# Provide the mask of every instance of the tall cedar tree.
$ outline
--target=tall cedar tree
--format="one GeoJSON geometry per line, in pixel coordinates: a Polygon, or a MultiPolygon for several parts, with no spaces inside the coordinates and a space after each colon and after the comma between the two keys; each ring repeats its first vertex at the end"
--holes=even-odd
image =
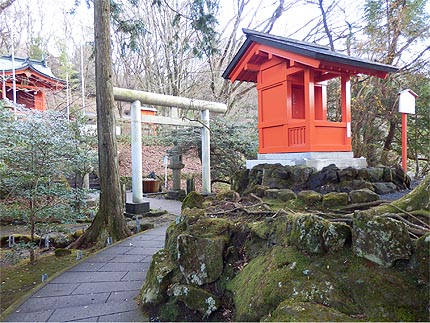
{"type": "Polygon", "coordinates": [[[115,127],[115,108],[113,90],[111,49],[110,28],[110,0],[94,0],[95,57],[96,91],[97,120],[98,142],[99,166],[101,192],[100,193],[100,205],[99,210],[91,225],[88,229],[73,245],[73,247],[86,247],[96,244],[103,245],[108,237],[112,237],[115,242],[125,238],[131,234],[127,227],[125,219],[123,215],[123,207],[121,195],[120,180],[118,164],[117,145],[114,131],[115,127]]]}

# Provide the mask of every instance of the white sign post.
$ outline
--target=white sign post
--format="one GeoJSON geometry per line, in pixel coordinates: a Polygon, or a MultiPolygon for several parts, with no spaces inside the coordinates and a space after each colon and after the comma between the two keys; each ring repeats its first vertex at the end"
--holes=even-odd
{"type": "Polygon", "coordinates": [[[405,172],[407,172],[407,114],[415,114],[415,100],[418,95],[411,90],[409,88],[398,93],[399,97],[399,112],[402,113],[402,167],[405,172]]]}

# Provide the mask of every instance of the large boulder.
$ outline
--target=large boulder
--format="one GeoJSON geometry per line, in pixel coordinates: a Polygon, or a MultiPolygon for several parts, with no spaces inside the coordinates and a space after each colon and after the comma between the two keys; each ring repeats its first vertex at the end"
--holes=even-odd
{"type": "Polygon", "coordinates": [[[391,218],[386,214],[382,216],[375,216],[369,215],[364,212],[355,212],[353,219],[353,228],[352,232],[353,244],[353,251],[356,255],[367,259],[380,265],[387,267],[393,266],[396,261],[400,259],[409,259],[411,255],[412,246],[408,231],[405,225],[401,222],[391,218]]]}
{"type": "Polygon", "coordinates": [[[140,297],[141,303],[143,307],[151,307],[159,304],[166,299],[167,295],[167,289],[171,282],[171,278],[175,269],[175,265],[171,261],[167,251],[163,249],[153,255],[151,263],[147,273],[146,278],[144,284],[141,289],[140,293],[140,297]]]}
{"type": "Polygon", "coordinates": [[[192,284],[200,286],[206,284],[216,281],[222,273],[223,269],[223,254],[226,240],[222,237],[214,237],[206,238],[193,236],[189,234],[182,234],[177,237],[178,258],[179,268],[185,279],[188,284],[192,284]]]}

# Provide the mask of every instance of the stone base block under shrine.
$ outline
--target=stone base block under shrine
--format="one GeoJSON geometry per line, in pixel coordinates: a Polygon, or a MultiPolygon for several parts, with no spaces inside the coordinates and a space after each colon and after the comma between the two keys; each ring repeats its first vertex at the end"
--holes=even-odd
{"type": "Polygon", "coordinates": [[[351,167],[356,168],[367,168],[367,163],[366,158],[362,157],[358,158],[353,158],[353,152],[302,152],[298,153],[285,153],[263,154],[258,154],[258,160],[246,160],[246,168],[251,169],[256,166],[262,164],[280,164],[284,166],[288,166],[303,165],[309,167],[313,167],[319,170],[331,164],[335,164],[340,169],[351,167]]]}

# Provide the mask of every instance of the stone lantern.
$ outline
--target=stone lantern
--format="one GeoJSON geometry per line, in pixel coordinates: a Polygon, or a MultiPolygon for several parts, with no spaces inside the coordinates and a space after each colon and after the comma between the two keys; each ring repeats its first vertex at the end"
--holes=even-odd
{"type": "Polygon", "coordinates": [[[182,149],[178,146],[177,142],[174,142],[174,146],[166,152],[169,158],[169,163],[167,167],[172,169],[172,176],[173,182],[172,189],[167,192],[167,199],[176,199],[174,200],[182,199],[185,195],[185,191],[181,189],[181,169],[185,166],[182,162],[182,149]]]}

